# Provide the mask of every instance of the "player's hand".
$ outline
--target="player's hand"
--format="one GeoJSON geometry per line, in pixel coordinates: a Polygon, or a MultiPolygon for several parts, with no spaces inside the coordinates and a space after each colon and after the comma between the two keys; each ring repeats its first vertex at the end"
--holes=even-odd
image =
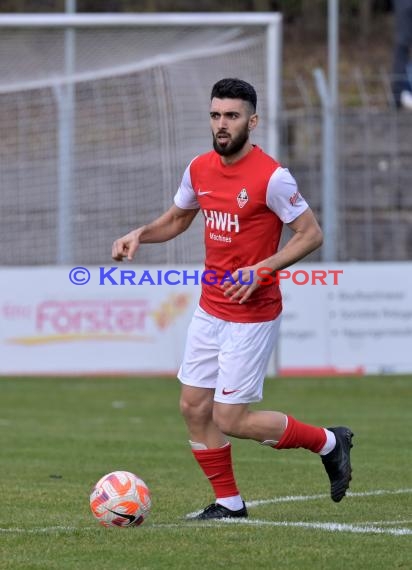
{"type": "Polygon", "coordinates": [[[248,300],[255,290],[261,286],[263,274],[269,273],[269,269],[265,270],[260,264],[252,266],[241,268],[232,273],[232,280],[228,280],[220,286],[224,291],[224,296],[229,297],[231,301],[236,301],[240,304],[242,304],[248,300]],[[258,275],[258,269],[261,270],[258,275]]]}
{"type": "Polygon", "coordinates": [[[113,243],[112,248],[112,258],[117,261],[123,261],[124,258],[127,258],[131,262],[140,244],[140,237],[144,229],[143,227],[138,229],[134,230],[122,237],[118,239],[113,243]]]}

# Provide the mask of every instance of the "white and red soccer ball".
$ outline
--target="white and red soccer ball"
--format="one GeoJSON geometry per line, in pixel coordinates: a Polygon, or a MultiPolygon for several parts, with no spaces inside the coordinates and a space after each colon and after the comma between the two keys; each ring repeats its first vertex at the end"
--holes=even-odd
{"type": "Polygon", "coordinates": [[[144,481],[131,472],[125,471],[116,471],[105,475],[97,482],[90,496],[90,508],[95,518],[104,526],[129,527],[133,527],[141,525],[147,517],[150,511],[151,505],[151,498],[149,489],[144,481]]]}

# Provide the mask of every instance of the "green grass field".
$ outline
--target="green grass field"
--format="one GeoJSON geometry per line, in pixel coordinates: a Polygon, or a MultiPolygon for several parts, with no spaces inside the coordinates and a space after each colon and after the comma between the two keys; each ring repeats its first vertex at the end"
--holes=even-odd
{"type": "Polygon", "coordinates": [[[185,521],[185,515],[212,502],[211,490],[191,455],[184,426],[178,411],[179,385],[173,379],[92,378],[86,379],[0,379],[0,479],[2,507],[0,511],[0,570],[162,569],[215,568],[300,570],[411,569],[412,561],[412,377],[385,377],[359,378],[285,379],[267,380],[263,408],[284,410],[304,421],[327,426],[347,424],[355,431],[351,493],[339,505],[330,501],[328,481],[318,456],[303,450],[274,451],[249,441],[232,440],[237,479],[244,498],[251,503],[247,523],[219,522],[204,524],[185,521]],[[143,478],[152,490],[153,506],[151,516],[141,527],[126,529],[100,527],[89,512],[89,494],[94,483],[105,473],[119,469],[131,470],[143,478]]]}

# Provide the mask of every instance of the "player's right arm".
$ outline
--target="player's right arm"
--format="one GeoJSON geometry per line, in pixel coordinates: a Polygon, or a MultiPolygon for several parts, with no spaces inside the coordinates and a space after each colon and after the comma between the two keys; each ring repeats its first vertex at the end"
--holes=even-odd
{"type": "Polygon", "coordinates": [[[199,209],[182,209],[174,204],[165,213],[151,223],[136,229],[115,241],[112,247],[112,258],[117,261],[122,261],[125,257],[131,262],[141,243],[161,243],[172,239],[184,231],[190,226],[199,209]]]}

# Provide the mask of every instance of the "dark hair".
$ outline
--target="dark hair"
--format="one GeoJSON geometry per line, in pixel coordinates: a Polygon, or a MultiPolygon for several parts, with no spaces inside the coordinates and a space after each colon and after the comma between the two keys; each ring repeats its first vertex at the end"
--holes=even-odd
{"type": "Polygon", "coordinates": [[[215,97],[221,99],[229,98],[232,99],[240,99],[249,103],[253,109],[253,112],[256,112],[257,97],[256,92],[253,86],[245,81],[235,78],[224,78],[215,83],[212,89],[211,96],[211,100],[215,97]]]}

